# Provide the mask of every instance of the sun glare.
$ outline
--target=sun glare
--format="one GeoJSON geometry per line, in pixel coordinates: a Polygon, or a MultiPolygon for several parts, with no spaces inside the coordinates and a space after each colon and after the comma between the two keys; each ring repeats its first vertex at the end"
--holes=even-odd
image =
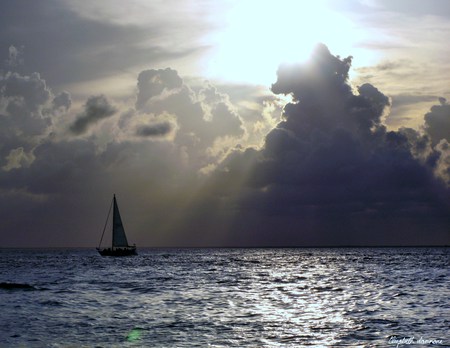
{"type": "Polygon", "coordinates": [[[318,0],[309,2],[289,0],[263,1],[244,0],[232,2],[226,17],[226,24],[224,29],[213,38],[216,48],[212,57],[209,57],[207,73],[209,77],[232,81],[268,85],[275,82],[277,69],[280,64],[286,62],[298,62],[306,59],[315,45],[320,42],[325,43],[333,53],[345,56],[352,54],[355,50],[352,46],[361,38],[361,32],[356,30],[350,20],[332,11],[326,6],[326,2],[318,0]]]}

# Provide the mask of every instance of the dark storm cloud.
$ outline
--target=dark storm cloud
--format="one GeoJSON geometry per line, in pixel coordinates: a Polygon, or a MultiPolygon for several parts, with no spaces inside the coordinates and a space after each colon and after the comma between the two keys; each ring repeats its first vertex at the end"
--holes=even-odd
{"type": "Polygon", "coordinates": [[[141,109],[145,106],[146,102],[152,98],[161,94],[165,90],[171,90],[182,87],[182,79],[178,75],[176,71],[169,68],[166,69],[154,70],[146,70],[141,72],[138,77],[138,93],[136,103],[136,109],[141,109]]]}
{"type": "Polygon", "coordinates": [[[350,93],[350,87],[346,82],[348,78],[348,74],[351,64],[352,56],[341,60],[337,57],[328,54],[327,46],[319,45],[313,53],[311,59],[314,63],[309,66],[301,65],[303,64],[283,65],[277,71],[278,78],[277,82],[272,85],[272,91],[276,94],[291,94],[297,101],[301,98],[305,98],[307,102],[311,103],[322,97],[324,92],[331,89],[340,93],[350,93]],[[321,93],[320,88],[326,89],[321,93]]]}
{"type": "Polygon", "coordinates": [[[19,102],[30,112],[37,111],[38,107],[46,103],[50,96],[50,92],[46,85],[46,81],[42,79],[39,73],[34,73],[29,76],[23,76],[17,73],[7,74],[3,82],[4,86],[3,95],[6,97],[19,98],[19,102]]]}
{"type": "Polygon", "coordinates": [[[5,74],[0,74],[0,166],[5,170],[29,165],[33,161],[34,157],[32,151],[34,147],[46,133],[50,128],[52,124],[52,115],[54,111],[49,102],[53,96],[45,81],[41,77],[39,73],[34,73],[28,76],[19,74],[15,72],[8,72],[5,74]]]}
{"type": "MultiPolygon", "coordinates": [[[[383,124],[383,115],[390,107],[389,99],[372,84],[361,84],[356,91],[349,87],[348,74],[352,58],[335,58],[325,46],[319,46],[308,63],[281,67],[272,91],[292,96],[292,102],[285,105],[281,121],[267,135],[262,149],[247,148],[243,139],[249,131],[229,97],[207,82],[192,88],[172,69],[147,70],[139,74],[136,95],[129,99],[135,104],[113,103],[101,95],[89,98],[77,119],[72,118],[70,93],[64,92],[54,95],[39,74],[5,73],[0,77],[0,156],[0,216],[3,231],[15,232],[0,234],[0,244],[9,246],[94,245],[97,239],[111,193],[115,192],[120,196],[132,240],[140,245],[254,245],[430,244],[448,244],[449,209],[450,163],[450,147],[445,138],[433,145],[430,133],[404,128],[396,132],[388,132],[383,124]],[[67,136],[67,124],[71,121],[75,136],[67,136]]],[[[430,129],[436,128],[447,103],[443,101],[430,111],[427,123],[430,129]]]]}
{"type": "Polygon", "coordinates": [[[1,245],[27,245],[32,246],[83,245],[83,239],[88,240],[92,238],[92,227],[98,224],[95,218],[96,207],[99,203],[98,199],[109,190],[110,177],[106,175],[105,162],[97,155],[95,145],[91,142],[75,139],[69,141],[53,142],[48,139],[36,147],[34,151],[35,160],[27,167],[14,168],[8,171],[0,171],[0,191],[3,197],[0,201],[1,215],[4,222],[0,235],[1,245]]]}
{"type": "Polygon", "coordinates": [[[169,133],[172,129],[172,125],[168,122],[164,122],[162,123],[151,125],[142,125],[138,127],[136,131],[136,135],[144,137],[148,137],[163,136],[169,133]]]}
{"type": "Polygon", "coordinates": [[[61,108],[66,110],[70,109],[72,102],[70,95],[68,92],[64,91],[54,97],[53,102],[53,106],[57,109],[61,108]]]}
{"type": "MultiPolygon", "coordinates": [[[[414,139],[401,132],[387,131],[381,120],[385,108],[389,106],[389,99],[370,84],[361,85],[355,95],[347,82],[351,59],[334,57],[325,46],[318,46],[308,63],[280,67],[277,82],[271,87],[274,93],[290,94],[294,100],[284,107],[284,120],[268,134],[262,151],[237,152],[224,161],[211,181],[211,189],[220,200],[229,202],[233,208],[234,222],[228,226],[237,233],[232,237],[244,244],[269,245],[297,245],[393,244],[448,243],[450,220],[450,193],[443,180],[435,176],[433,165],[414,156],[413,151],[421,151],[418,137],[414,139]]],[[[428,146],[422,137],[422,147],[428,146]]]]}
{"type": "Polygon", "coordinates": [[[99,222],[95,220],[103,213],[104,199],[114,192],[121,197],[134,196],[133,200],[123,199],[131,211],[140,212],[128,225],[131,230],[143,232],[141,236],[148,245],[158,240],[168,245],[186,237],[182,229],[172,229],[173,218],[167,219],[168,211],[175,215],[183,214],[189,198],[193,196],[201,181],[199,173],[203,167],[212,168],[223,157],[214,150],[235,147],[244,131],[241,119],[228,99],[208,83],[195,91],[183,82],[174,69],[144,71],[139,77],[136,99],[141,101],[139,110],[122,103],[114,104],[102,95],[88,98],[81,112],[76,117],[71,109],[72,100],[68,91],[54,95],[37,73],[29,76],[9,73],[1,76],[0,149],[0,217],[5,231],[18,231],[14,235],[0,234],[0,244],[5,245],[94,245],[98,236],[92,234],[92,226],[99,222]],[[45,122],[33,131],[24,131],[34,117],[45,122]],[[145,225],[155,225],[151,235],[145,235],[145,225]],[[21,109],[8,107],[11,103],[21,105],[21,109]],[[67,129],[77,136],[67,136],[67,129]],[[22,217],[21,211],[26,211],[26,219],[22,217]]]}
{"type": "Polygon", "coordinates": [[[117,110],[106,98],[104,95],[90,97],[86,102],[83,113],[80,114],[75,121],[70,127],[71,132],[77,135],[83,134],[88,130],[91,125],[96,123],[101,120],[109,117],[115,114],[117,110]]]}
{"type": "Polygon", "coordinates": [[[432,106],[431,110],[425,116],[425,129],[426,133],[430,136],[433,145],[435,145],[444,139],[448,142],[450,142],[450,104],[447,103],[446,98],[439,98],[440,105],[436,105],[432,106]]]}
{"type": "Polygon", "coordinates": [[[192,21],[187,24],[180,22],[177,27],[164,25],[164,17],[154,19],[142,24],[117,24],[95,15],[83,16],[71,9],[65,1],[44,0],[38,1],[17,0],[2,2],[0,14],[0,48],[1,56],[9,52],[9,59],[0,59],[6,65],[23,63],[20,71],[26,74],[39,71],[52,86],[102,78],[122,72],[127,71],[138,65],[155,63],[187,56],[205,48],[198,44],[183,45],[181,35],[174,35],[175,28],[183,32],[183,28],[190,25],[191,35],[200,35],[203,29],[201,20],[192,21]]]}

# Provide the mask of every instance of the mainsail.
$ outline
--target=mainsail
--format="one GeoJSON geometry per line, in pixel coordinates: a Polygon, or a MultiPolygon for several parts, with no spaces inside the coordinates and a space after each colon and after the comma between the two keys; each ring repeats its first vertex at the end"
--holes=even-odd
{"type": "Polygon", "coordinates": [[[112,246],[115,247],[128,247],[128,243],[123,225],[118,207],[115,195],[114,194],[113,213],[113,235],[112,246]]]}
{"type": "Polygon", "coordinates": [[[117,200],[114,194],[112,202],[109,209],[108,214],[102,234],[99,245],[96,249],[103,256],[126,256],[137,255],[136,246],[129,246],[120,214],[118,207],[117,200]],[[113,210],[112,223],[112,243],[111,247],[101,249],[101,245],[111,212],[111,208],[113,210]]]}

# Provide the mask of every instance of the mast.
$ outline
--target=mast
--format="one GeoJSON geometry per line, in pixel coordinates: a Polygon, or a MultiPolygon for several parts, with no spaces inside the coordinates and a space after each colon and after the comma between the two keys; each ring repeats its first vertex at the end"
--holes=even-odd
{"type": "Polygon", "coordinates": [[[111,202],[108,212],[104,227],[102,233],[102,235],[98,246],[98,250],[101,246],[101,245],[104,235],[106,228],[108,224],[109,218],[113,204],[114,198],[112,202],[111,200],[111,202]]]}
{"type": "Polygon", "coordinates": [[[117,203],[115,193],[113,195],[113,200],[112,204],[113,210],[112,227],[112,240],[111,238],[112,248],[111,248],[113,251],[114,247],[114,236],[115,226],[114,228],[115,214],[117,208],[118,210],[117,203]]]}

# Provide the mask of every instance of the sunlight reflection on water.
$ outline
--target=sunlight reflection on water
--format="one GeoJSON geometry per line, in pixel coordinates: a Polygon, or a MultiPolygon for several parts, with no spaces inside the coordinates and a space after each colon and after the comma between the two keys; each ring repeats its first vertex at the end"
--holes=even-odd
{"type": "Polygon", "coordinates": [[[241,347],[246,346],[282,347],[387,346],[391,336],[416,335],[431,339],[446,339],[448,324],[449,252],[446,248],[418,249],[144,249],[138,257],[122,259],[102,258],[89,251],[1,251],[0,282],[23,283],[31,285],[34,289],[1,289],[0,346],[93,346],[175,346],[180,347],[203,346],[241,347]]]}

